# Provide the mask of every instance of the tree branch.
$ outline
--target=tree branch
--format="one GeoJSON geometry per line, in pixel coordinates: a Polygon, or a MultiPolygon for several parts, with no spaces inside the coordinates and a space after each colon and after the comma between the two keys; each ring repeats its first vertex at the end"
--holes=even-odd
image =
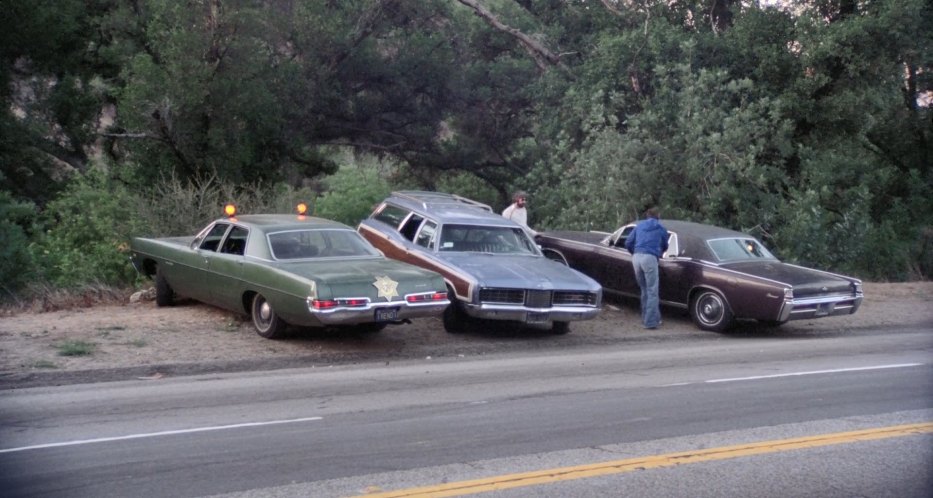
{"type": "Polygon", "coordinates": [[[457,0],[462,4],[467,6],[474,10],[475,14],[483,19],[494,28],[515,38],[519,43],[529,54],[535,62],[538,67],[543,71],[549,70],[552,66],[556,66],[570,74],[566,67],[560,61],[560,57],[551,51],[538,41],[519,30],[511,27],[501,22],[496,16],[475,0],[457,0]]]}

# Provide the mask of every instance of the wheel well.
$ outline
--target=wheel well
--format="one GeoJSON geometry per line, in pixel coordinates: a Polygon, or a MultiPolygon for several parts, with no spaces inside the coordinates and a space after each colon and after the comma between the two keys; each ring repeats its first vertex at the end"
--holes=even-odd
{"type": "Polygon", "coordinates": [[[242,302],[243,310],[247,315],[251,315],[251,307],[253,299],[257,292],[253,291],[245,291],[242,297],[242,302]]]}
{"type": "Polygon", "coordinates": [[[698,293],[705,291],[709,291],[714,292],[723,297],[723,300],[725,300],[724,294],[720,291],[712,287],[699,286],[692,289],[689,294],[688,305],[688,307],[692,305],[694,299],[698,293]]]}
{"type": "Polygon", "coordinates": [[[459,301],[460,299],[457,294],[454,286],[452,282],[445,277],[445,282],[448,292],[448,300],[450,300],[452,304],[456,301],[459,301]]]}
{"type": "Polygon", "coordinates": [[[156,273],[158,264],[155,260],[146,258],[143,262],[142,269],[145,276],[149,277],[153,277],[156,273]]]}

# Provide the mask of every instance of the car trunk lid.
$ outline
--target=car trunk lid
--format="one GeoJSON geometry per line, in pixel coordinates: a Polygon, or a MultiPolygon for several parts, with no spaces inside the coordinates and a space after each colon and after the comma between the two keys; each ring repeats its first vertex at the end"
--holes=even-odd
{"type": "Polygon", "coordinates": [[[723,265],[723,267],[780,282],[792,286],[795,297],[804,297],[827,294],[844,294],[852,293],[854,289],[850,280],[829,273],[775,261],[768,262],[746,262],[723,265]]]}

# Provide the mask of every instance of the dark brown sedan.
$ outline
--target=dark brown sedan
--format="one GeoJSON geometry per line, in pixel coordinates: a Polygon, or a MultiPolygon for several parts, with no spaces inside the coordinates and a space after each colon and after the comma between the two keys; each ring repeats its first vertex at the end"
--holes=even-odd
{"type": "MultiPolygon", "coordinates": [[[[723,331],[732,326],[736,319],[753,319],[772,324],[780,324],[790,320],[850,314],[855,313],[863,298],[861,280],[781,262],[753,237],[743,233],[709,225],[665,219],[662,223],[670,233],[669,248],[659,263],[660,277],[660,299],[662,304],[687,310],[696,325],[703,330],[723,331]]],[[[631,263],[631,255],[624,247],[624,241],[635,225],[629,224],[612,233],[559,231],[541,233],[536,239],[547,253],[595,279],[602,285],[605,292],[638,298],[640,294],[631,263]]]]}

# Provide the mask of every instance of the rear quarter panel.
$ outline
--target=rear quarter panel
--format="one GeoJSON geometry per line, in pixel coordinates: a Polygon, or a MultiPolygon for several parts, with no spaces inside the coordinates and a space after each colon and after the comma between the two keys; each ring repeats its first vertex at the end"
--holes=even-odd
{"type": "Polygon", "coordinates": [[[784,287],[779,283],[707,264],[699,264],[694,272],[689,277],[693,282],[691,295],[701,288],[709,288],[719,291],[727,300],[734,315],[738,318],[765,320],[776,320],[779,316],[784,299],[784,287]]]}

